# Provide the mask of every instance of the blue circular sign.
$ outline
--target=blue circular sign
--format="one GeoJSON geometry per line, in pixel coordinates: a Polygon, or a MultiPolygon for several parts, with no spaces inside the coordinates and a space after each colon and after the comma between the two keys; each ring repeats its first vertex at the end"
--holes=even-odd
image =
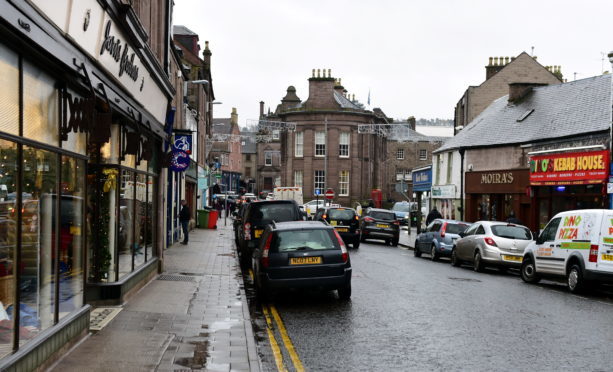
{"type": "Polygon", "coordinates": [[[188,154],[184,151],[176,150],[172,152],[170,163],[170,168],[172,171],[179,172],[185,171],[189,166],[190,162],[190,158],[188,154]]]}

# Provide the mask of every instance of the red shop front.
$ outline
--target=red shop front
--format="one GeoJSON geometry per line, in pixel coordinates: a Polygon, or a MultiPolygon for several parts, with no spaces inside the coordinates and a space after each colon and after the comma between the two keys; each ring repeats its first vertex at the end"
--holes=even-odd
{"type": "Polygon", "coordinates": [[[606,184],[609,174],[609,150],[603,151],[579,152],[536,155],[530,158],[530,181],[534,219],[538,224],[532,228],[542,229],[553,216],[560,212],[569,210],[599,208],[606,208],[607,203],[606,184]]]}

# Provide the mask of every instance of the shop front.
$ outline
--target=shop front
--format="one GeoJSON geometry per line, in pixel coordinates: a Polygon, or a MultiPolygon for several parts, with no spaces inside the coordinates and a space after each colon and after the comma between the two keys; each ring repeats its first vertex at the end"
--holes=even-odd
{"type": "Polygon", "coordinates": [[[453,219],[460,218],[461,215],[460,210],[460,201],[457,193],[457,189],[455,185],[434,185],[432,188],[432,194],[433,204],[445,219],[453,219]]]}
{"type": "Polygon", "coordinates": [[[509,169],[504,170],[466,172],[465,177],[466,199],[466,221],[473,222],[481,220],[486,221],[504,221],[513,213],[525,226],[530,226],[531,221],[529,190],[529,169],[509,169]]]}
{"type": "Polygon", "coordinates": [[[45,368],[67,348],[88,333],[90,304],[104,302],[118,304],[146,282],[158,270],[157,220],[159,163],[156,148],[160,148],[168,96],[159,87],[115,20],[117,9],[102,7],[99,2],[42,1],[18,2],[0,0],[0,191],[0,370],[29,370],[45,368]]]}
{"type": "Polygon", "coordinates": [[[432,185],[432,165],[412,170],[412,190],[418,204],[417,231],[419,233],[422,227],[422,223],[425,222],[425,217],[428,213],[430,209],[430,196],[432,185]]]}
{"type": "Polygon", "coordinates": [[[609,163],[610,155],[608,150],[598,151],[572,152],[548,154],[534,154],[530,159],[530,182],[535,223],[534,228],[542,229],[553,216],[559,212],[578,209],[607,208],[608,204],[606,187],[609,174],[609,163]]]}

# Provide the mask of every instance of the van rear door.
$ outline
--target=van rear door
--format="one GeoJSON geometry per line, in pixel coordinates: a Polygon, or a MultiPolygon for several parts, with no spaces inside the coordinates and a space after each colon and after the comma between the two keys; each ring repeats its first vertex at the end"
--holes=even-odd
{"type": "Polygon", "coordinates": [[[600,241],[597,262],[598,267],[597,270],[602,271],[613,272],[613,210],[606,210],[604,213],[601,228],[600,241]]]}

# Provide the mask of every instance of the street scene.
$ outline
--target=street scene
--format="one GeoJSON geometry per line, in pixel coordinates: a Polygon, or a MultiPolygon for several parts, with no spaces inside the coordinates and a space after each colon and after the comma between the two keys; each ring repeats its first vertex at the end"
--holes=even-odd
{"type": "Polygon", "coordinates": [[[187,0],[0,0],[0,371],[518,371],[613,370],[613,182],[613,43],[610,30],[613,3],[605,0],[496,3],[484,1],[251,1],[211,2],[187,0]]]}

